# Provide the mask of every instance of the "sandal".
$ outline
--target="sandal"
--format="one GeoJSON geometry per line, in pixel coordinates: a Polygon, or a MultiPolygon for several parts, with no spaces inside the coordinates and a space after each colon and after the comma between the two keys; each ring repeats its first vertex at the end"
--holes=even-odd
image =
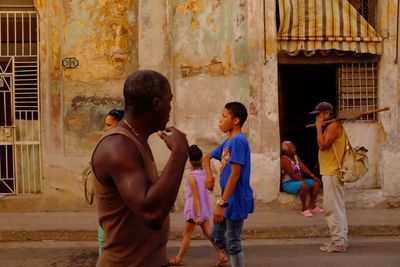
{"type": "Polygon", "coordinates": [[[183,265],[183,260],[179,261],[178,261],[176,257],[169,257],[168,260],[168,265],[171,266],[183,266],[184,264],[183,265]]]}
{"type": "Polygon", "coordinates": [[[312,217],[313,215],[311,211],[309,210],[304,210],[306,211],[302,211],[301,214],[306,217],[312,217]]]}
{"type": "Polygon", "coordinates": [[[317,205],[314,209],[308,209],[313,213],[322,213],[325,211],[323,209],[318,207],[317,205]]]}
{"type": "Polygon", "coordinates": [[[214,262],[212,266],[215,267],[221,267],[226,266],[227,261],[228,263],[228,259],[225,255],[224,257],[220,258],[216,261],[214,262]]]}

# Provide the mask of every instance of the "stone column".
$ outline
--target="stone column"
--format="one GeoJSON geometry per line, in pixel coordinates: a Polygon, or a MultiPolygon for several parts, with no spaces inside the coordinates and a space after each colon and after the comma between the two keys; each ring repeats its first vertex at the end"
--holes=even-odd
{"type": "Polygon", "coordinates": [[[379,106],[383,107],[386,106],[390,107],[390,111],[379,114],[379,120],[382,129],[381,136],[382,144],[379,168],[383,193],[386,196],[400,196],[400,177],[399,175],[400,169],[398,165],[393,163],[400,161],[399,118],[399,81],[400,63],[395,63],[396,46],[397,14],[397,1],[382,0],[378,2],[378,12],[379,16],[378,27],[378,32],[384,37],[383,44],[383,53],[380,62],[378,83],[379,81],[379,106]]]}
{"type": "MultiPolygon", "coordinates": [[[[138,53],[139,69],[149,69],[157,71],[163,74],[169,79],[174,95],[173,76],[171,69],[171,23],[172,25],[171,8],[172,4],[170,0],[139,0],[138,17],[138,53]]],[[[149,138],[149,142],[154,154],[158,169],[161,171],[168,160],[169,155],[169,151],[158,137],[153,135],[149,138]]],[[[174,124],[174,107],[172,107],[170,119],[170,124],[174,124]]]]}
{"type": "Polygon", "coordinates": [[[171,47],[170,43],[171,19],[171,4],[169,0],[156,0],[154,1],[140,0],[139,4],[139,69],[150,69],[155,70],[163,74],[170,79],[172,78],[171,71],[171,47]]]}
{"type": "Polygon", "coordinates": [[[279,115],[278,98],[278,81],[276,37],[276,12],[275,1],[265,1],[265,7],[263,1],[255,0],[248,1],[249,35],[249,50],[251,55],[254,59],[250,64],[248,68],[249,78],[249,119],[250,129],[249,134],[252,147],[252,181],[256,199],[264,204],[274,200],[278,197],[279,191],[280,159],[279,115]]]}
{"type": "Polygon", "coordinates": [[[62,83],[61,48],[62,33],[61,26],[62,26],[61,17],[63,6],[59,1],[50,2],[41,0],[35,0],[34,4],[39,15],[39,34],[40,46],[39,50],[40,70],[40,90],[41,122],[42,157],[44,158],[62,154],[63,150],[62,135],[63,131],[62,118],[62,83]]]}

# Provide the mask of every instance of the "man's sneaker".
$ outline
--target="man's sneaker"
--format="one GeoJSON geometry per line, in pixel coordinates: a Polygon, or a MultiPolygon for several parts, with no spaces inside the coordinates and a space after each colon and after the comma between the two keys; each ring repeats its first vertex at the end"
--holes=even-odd
{"type": "Polygon", "coordinates": [[[333,244],[334,243],[325,243],[324,245],[320,246],[320,250],[324,252],[333,253],[344,253],[348,250],[347,249],[346,245],[341,245],[341,246],[333,244]]]}
{"type": "MultiPolygon", "coordinates": [[[[333,243],[329,242],[325,242],[327,243],[323,243],[323,246],[327,246],[333,243]]],[[[349,246],[347,241],[346,240],[344,247],[345,245],[346,250],[347,250],[349,246]]]]}

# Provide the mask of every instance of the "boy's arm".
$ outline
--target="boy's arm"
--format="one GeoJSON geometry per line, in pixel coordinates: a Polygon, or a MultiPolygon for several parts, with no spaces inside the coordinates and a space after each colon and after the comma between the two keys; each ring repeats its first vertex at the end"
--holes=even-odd
{"type": "Polygon", "coordinates": [[[206,173],[206,179],[205,184],[206,188],[210,191],[214,191],[213,190],[215,182],[215,179],[212,172],[211,167],[211,161],[212,157],[211,154],[208,154],[203,157],[203,166],[206,173]]]}
{"type": "MultiPolygon", "coordinates": [[[[238,181],[240,177],[241,169],[241,165],[239,164],[232,163],[230,176],[229,177],[225,188],[223,194],[221,198],[223,199],[225,203],[228,203],[228,201],[235,188],[238,181]]],[[[224,215],[224,208],[225,207],[217,206],[214,213],[214,223],[217,224],[221,222],[222,222],[224,215]]]]}

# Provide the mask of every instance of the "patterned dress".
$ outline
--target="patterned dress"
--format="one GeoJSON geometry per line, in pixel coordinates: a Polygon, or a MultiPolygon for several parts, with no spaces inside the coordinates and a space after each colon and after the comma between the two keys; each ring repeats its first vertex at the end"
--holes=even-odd
{"type": "MultiPolygon", "coordinates": [[[[292,169],[295,173],[296,174],[302,177],[304,177],[303,176],[298,158],[297,159],[297,155],[294,155],[294,161],[288,157],[286,156],[282,156],[282,158],[287,158],[290,162],[291,167],[292,169]]],[[[281,169],[281,180],[282,184],[293,180],[291,176],[287,173],[285,171],[282,167],[281,169]]]]}

